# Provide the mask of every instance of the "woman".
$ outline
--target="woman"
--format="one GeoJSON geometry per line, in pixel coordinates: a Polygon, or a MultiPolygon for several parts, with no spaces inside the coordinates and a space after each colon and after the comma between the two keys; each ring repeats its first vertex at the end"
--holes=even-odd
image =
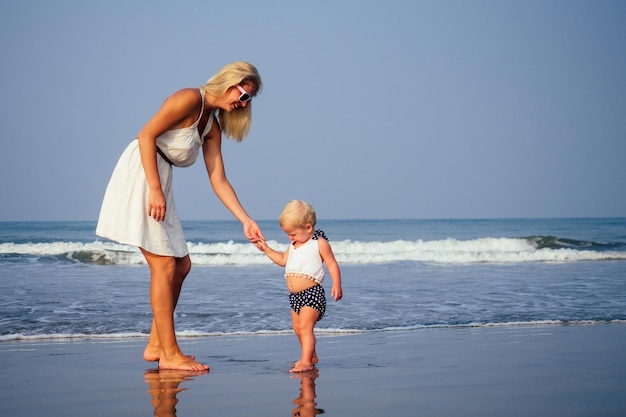
{"type": "Polygon", "coordinates": [[[245,211],[226,176],[221,151],[222,131],[228,137],[240,141],[248,134],[251,122],[251,99],[259,93],[263,84],[256,68],[247,62],[235,62],[225,66],[200,88],[185,88],[172,94],[126,149],[118,161],[106,190],[96,231],[98,235],[121,243],[138,246],[147,261],[151,273],[150,296],[153,318],[149,340],[143,358],[148,361],[159,361],[159,369],[205,370],[209,367],[182,353],[177,343],[174,326],[174,312],[184,279],[192,268],[185,239],[172,196],[172,165],[186,167],[195,163],[201,148],[212,188],[225,207],[242,223],[245,236],[255,244],[264,239],[258,226],[245,211]]]}

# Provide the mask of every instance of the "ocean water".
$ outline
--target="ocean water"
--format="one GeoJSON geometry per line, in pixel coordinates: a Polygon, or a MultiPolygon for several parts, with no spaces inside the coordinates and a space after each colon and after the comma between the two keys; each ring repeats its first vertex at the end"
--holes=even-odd
{"type": "MultiPolygon", "coordinates": [[[[319,334],[330,334],[438,327],[583,324],[626,322],[626,218],[572,219],[398,220],[321,220],[317,226],[327,233],[342,271],[344,299],[336,303],[330,299],[331,277],[325,281],[328,304],[326,315],[316,328],[319,334]]],[[[97,337],[104,338],[146,337],[150,329],[149,272],[138,249],[96,237],[94,222],[0,222],[0,340],[97,337]]],[[[276,266],[245,239],[237,221],[183,221],[193,266],[185,283],[176,313],[176,326],[179,337],[291,333],[288,297],[281,267],[276,266]]],[[[275,221],[261,221],[260,225],[272,248],[285,249],[289,242],[275,221]]]]}

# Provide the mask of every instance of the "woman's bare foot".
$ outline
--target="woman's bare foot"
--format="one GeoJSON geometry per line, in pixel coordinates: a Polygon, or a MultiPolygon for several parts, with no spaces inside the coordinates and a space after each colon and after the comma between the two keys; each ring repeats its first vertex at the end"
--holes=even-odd
{"type": "MultiPolygon", "coordinates": [[[[160,347],[148,344],[145,349],[144,354],[144,360],[150,362],[156,362],[160,360],[161,352],[161,351],[160,347]]],[[[184,355],[188,358],[192,360],[196,360],[194,355],[184,355]]]]}
{"type": "Polygon", "coordinates": [[[170,358],[164,358],[162,355],[158,362],[159,369],[177,370],[186,371],[204,371],[209,370],[209,366],[196,361],[181,353],[180,353],[170,358]]]}
{"type": "Polygon", "coordinates": [[[144,360],[150,362],[154,362],[159,361],[160,355],[161,355],[161,351],[160,347],[156,346],[152,346],[148,344],[145,349],[143,354],[144,360]]]}

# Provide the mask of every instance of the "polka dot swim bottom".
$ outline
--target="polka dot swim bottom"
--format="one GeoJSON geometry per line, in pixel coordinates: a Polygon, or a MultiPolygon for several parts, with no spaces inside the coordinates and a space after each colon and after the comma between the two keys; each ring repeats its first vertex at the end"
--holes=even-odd
{"type": "Polygon", "coordinates": [[[290,299],[290,305],[292,310],[299,314],[302,307],[310,307],[318,311],[319,313],[318,321],[321,320],[325,312],[326,306],[326,302],[324,288],[319,284],[297,293],[291,293],[289,297],[290,299]]]}

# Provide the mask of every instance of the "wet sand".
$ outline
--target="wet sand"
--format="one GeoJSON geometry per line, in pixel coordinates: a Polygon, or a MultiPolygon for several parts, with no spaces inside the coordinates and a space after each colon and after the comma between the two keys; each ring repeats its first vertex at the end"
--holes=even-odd
{"type": "Polygon", "coordinates": [[[317,349],[320,361],[316,371],[295,376],[287,372],[291,363],[300,355],[295,335],[228,336],[179,339],[182,348],[212,366],[210,372],[203,374],[157,370],[156,365],[141,360],[146,339],[99,339],[18,341],[0,342],[0,415],[9,417],[43,415],[86,416],[247,416],[314,415],[324,410],[326,414],[345,417],[382,416],[623,416],[626,410],[626,325],[622,324],[426,329],[408,331],[363,333],[337,336],[318,335],[317,349]]]}

